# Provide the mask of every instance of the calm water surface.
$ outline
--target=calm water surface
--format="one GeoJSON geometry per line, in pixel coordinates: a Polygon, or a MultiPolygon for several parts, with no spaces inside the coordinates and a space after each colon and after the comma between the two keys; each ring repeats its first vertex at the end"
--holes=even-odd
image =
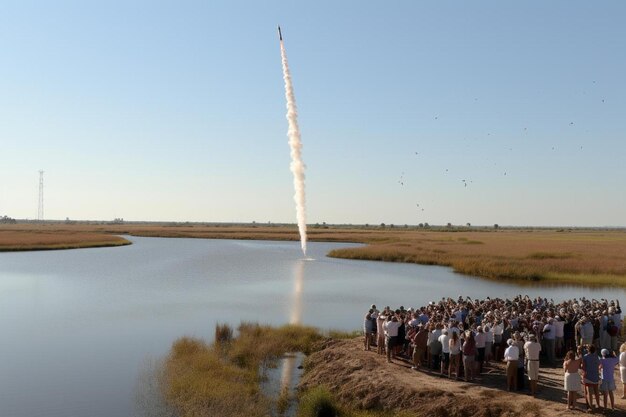
{"type": "Polygon", "coordinates": [[[298,321],[325,329],[331,328],[350,330],[360,328],[363,315],[370,304],[398,306],[421,306],[445,296],[510,297],[520,293],[557,299],[585,296],[626,299],[624,289],[592,289],[577,287],[521,287],[511,284],[501,284],[456,274],[447,268],[413,265],[331,259],[324,256],[331,249],[355,245],[331,243],[309,243],[309,255],[315,260],[303,261],[298,242],[281,242],[147,238],[128,237],[134,244],[126,247],[0,254],[0,417],[132,416],[137,413],[137,397],[142,390],[140,376],[149,362],[166,354],[175,339],[186,334],[211,340],[215,324],[227,322],[236,326],[242,320],[278,324],[298,321]]]}

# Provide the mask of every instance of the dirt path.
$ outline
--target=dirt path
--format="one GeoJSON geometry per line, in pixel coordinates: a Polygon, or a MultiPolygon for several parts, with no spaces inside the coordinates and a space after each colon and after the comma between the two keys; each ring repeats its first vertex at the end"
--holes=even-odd
{"type": "MultiPolygon", "coordinates": [[[[544,417],[582,415],[586,406],[583,398],[578,400],[578,411],[566,410],[566,397],[563,388],[563,374],[561,368],[541,368],[538,395],[534,399],[527,390],[514,393],[507,392],[503,364],[490,365],[476,382],[470,383],[442,378],[437,374],[412,370],[409,363],[398,359],[388,364],[386,358],[378,355],[373,351],[364,351],[361,339],[330,341],[324,349],[310,356],[307,360],[305,374],[300,383],[301,389],[325,384],[344,403],[365,409],[380,408],[387,410],[411,410],[420,416],[439,417],[460,416],[465,417],[474,416],[487,417],[540,416],[544,417]]],[[[615,403],[617,411],[602,411],[603,416],[626,416],[626,400],[620,400],[622,385],[616,373],[615,403]]],[[[602,413],[596,409],[595,414],[602,413]]]]}

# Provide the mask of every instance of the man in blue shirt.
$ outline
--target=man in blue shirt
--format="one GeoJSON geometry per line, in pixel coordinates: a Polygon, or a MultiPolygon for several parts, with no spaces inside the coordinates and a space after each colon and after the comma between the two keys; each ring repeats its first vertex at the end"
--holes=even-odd
{"type": "Polygon", "coordinates": [[[588,408],[593,409],[593,394],[595,394],[597,407],[600,407],[599,396],[599,371],[600,361],[594,345],[588,345],[588,353],[583,356],[582,366],[583,372],[583,384],[585,385],[588,395],[586,399],[588,408]]]}

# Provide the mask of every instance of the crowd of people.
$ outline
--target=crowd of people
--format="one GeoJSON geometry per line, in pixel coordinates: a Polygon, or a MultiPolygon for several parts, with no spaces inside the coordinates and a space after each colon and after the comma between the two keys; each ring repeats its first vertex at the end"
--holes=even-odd
{"type": "Polygon", "coordinates": [[[364,348],[376,347],[377,354],[386,355],[388,363],[395,359],[410,362],[415,370],[423,369],[446,377],[474,381],[493,362],[506,362],[506,386],[509,391],[523,390],[527,378],[531,396],[537,394],[540,367],[556,368],[558,362],[563,358],[564,388],[568,395],[567,409],[575,408],[577,394],[583,391],[587,408],[600,407],[600,393],[602,393],[604,408],[607,408],[607,397],[614,409],[615,368],[619,366],[623,391],[622,398],[626,398],[626,342],[619,346],[619,338],[622,332],[622,315],[619,300],[593,299],[582,298],[556,302],[551,299],[518,295],[512,299],[489,298],[477,301],[469,297],[445,298],[422,307],[405,309],[403,305],[393,311],[389,306],[380,310],[373,304],[364,317],[364,348]]]}

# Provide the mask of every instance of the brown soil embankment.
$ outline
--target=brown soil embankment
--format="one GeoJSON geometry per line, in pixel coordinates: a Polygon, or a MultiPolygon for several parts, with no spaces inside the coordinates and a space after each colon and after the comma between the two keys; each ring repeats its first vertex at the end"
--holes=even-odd
{"type": "MultiPolygon", "coordinates": [[[[562,386],[563,377],[561,368],[548,369],[542,368],[540,374],[539,394],[534,399],[525,390],[518,393],[507,392],[503,366],[499,363],[489,367],[477,382],[470,383],[442,378],[435,374],[411,370],[409,363],[397,360],[387,364],[386,358],[371,351],[364,351],[361,339],[330,341],[325,348],[309,356],[305,366],[306,372],[300,383],[301,390],[321,385],[327,386],[337,397],[341,403],[349,407],[394,411],[406,410],[417,416],[430,417],[552,417],[579,414],[584,408],[584,400],[578,399],[579,412],[566,410],[566,398],[562,386]]],[[[621,383],[617,382],[619,390],[615,392],[617,411],[606,411],[603,415],[616,416],[626,415],[626,400],[620,399],[621,383]]]]}

